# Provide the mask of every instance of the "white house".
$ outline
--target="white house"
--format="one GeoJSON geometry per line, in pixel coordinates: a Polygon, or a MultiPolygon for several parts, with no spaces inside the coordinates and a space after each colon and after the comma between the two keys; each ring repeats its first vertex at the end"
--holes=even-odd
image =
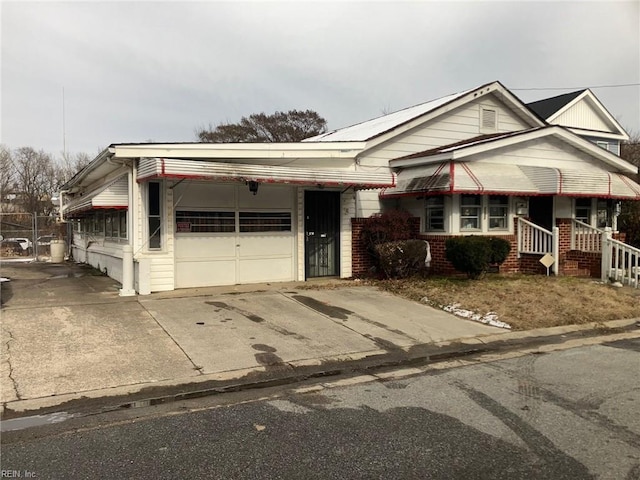
{"type": "MultiPolygon", "coordinates": [[[[601,218],[599,201],[606,200],[609,210],[617,199],[640,199],[640,186],[624,175],[637,172],[637,168],[570,129],[548,123],[498,82],[494,82],[296,143],[272,144],[231,143],[112,144],[62,188],[63,218],[76,223],[71,253],[76,261],[87,262],[123,283],[122,294],[144,293],[190,287],[299,280],[322,276],[350,277],[361,272],[353,270],[353,256],[360,248],[352,236],[352,221],[395,207],[404,208],[420,219],[420,233],[437,243],[448,236],[468,233],[516,236],[519,219],[525,217],[540,230],[549,231],[562,219],[583,220],[595,228],[601,218]],[[589,211],[577,199],[590,198],[589,211]]],[[[593,115],[609,115],[597,101],[593,115]]]]}

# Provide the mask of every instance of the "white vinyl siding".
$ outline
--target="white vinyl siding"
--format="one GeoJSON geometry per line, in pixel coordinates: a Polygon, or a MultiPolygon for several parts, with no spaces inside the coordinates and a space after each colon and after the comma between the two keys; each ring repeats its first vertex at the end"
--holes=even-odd
{"type": "Polygon", "coordinates": [[[386,166],[387,162],[391,159],[472,138],[481,134],[479,112],[481,104],[484,108],[496,110],[499,119],[498,132],[508,132],[522,130],[530,127],[493,95],[488,95],[475,101],[470,102],[450,112],[445,113],[424,125],[420,126],[381,145],[363,153],[360,158],[360,165],[386,166]]]}
{"type": "Polygon", "coordinates": [[[496,164],[518,165],[574,169],[578,170],[589,169],[602,170],[602,163],[594,159],[587,154],[559,140],[551,138],[544,138],[505,147],[501,149],[479,154],[474,156],[474,162],[484,162],[496,164]]]}
{"type": "Polygon", "coordinates": [[[549,123],[583,129],[614,133],[619,134],[617,130],[602,114],[598,112],[598,108],[594,106],[590,100],[584,98],[563,112],[549,123]]]}
{"type": "Polygon", "coordinates": [[[348,190],[341,194],[340,233],[340,278],[350,278],[352,275],[352,231],[351,218],[355,217],[355,192],[348,190]]]}
{"type": "MultiPolygon", "coordinates": [[[[517,131],[531,127],[526,123],[492,94],[445,113],[427,123],[376,147],[364,152],[359,160],[360,168],[388,168],[388,160],[446,145],[477,136],[481,134],[480,120],[480,107],[495,109],[499,119],[497,131],[504,132],[517,131]]],[[[357,216],[366,217],[381,211],[381,205],[378,196],[378,191],[367,191],[358,191],[357,206],[357,216]]]]}

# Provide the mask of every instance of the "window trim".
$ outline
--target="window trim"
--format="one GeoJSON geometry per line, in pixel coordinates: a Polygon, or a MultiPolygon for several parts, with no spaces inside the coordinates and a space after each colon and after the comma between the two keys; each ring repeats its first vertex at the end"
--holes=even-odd
{"type": "Polygon", "coordinates": [[[460,232],[483,232],[484,222],[483,223],[484,198],[485,196],[478,194],[460,194],[459,205],[459,217],[460,219],[458,227],[460,232]],[[477,219],[477,227],[463,227],[463,221],[466,219],[477,219]],[[479,199],[479,202],[468,205],[463,205],[463,197],[475,197],[479,199]],[[477,213],[475,214],[463,214],[463,208],[475,209],[477,213]]]}
{"type": "Polygon", "coordinates": [[[437,195],[443,199],[444,207],[444,230],[428,230],[428,219],[427,206],[424,200],[421,209],[421,234],[430,235],[507,235],[514,234],[515,200],[511,195],[494,194],[459,193],[455,194],[449,194],[437,195]],[[480,221],[480,228],[462,228],[463,214],[463,210],[462,199],[464,195],[469,195],[478,197],[482,200],[479,204],[469,206],[473,208],[479,209],[480,221]],[[506,211],[504,228],[490,228],[490,198],[493,196],[506,197],[506,204],[503,205],[506,211]]]}
{"type": "Polygon", "coordinates": [[[505,195],[488,195],[486,200],[487,204],[487,227],[490,232],[504,232],[509,231],[509,225],[510,205],[509,196],[505,195]],[[495,218],[504,219],[505,227],[491,227],[491,220],[495,218]],[[504,215],[496,216],[491,214],[491,209],[496,206],[505,210],[504,215]],[[499,197],[503,198],[507,201],[496,205],[492,205],[491,201],[492,197],[494,198],[499,197]]]}
{"type": "Polygon", "coordinates": [[[447,229],[447,225],[446,221],[447,217],[446,212],[446,203],[444,195],[436,195],[434,196],[430,196],[425,199],[424,211],[425,213],[425,232],[432,233],[444,233],[447,229]],[[430,228],[429,222],[432,217],[428,214],[430,210],[437,210],[442,209],[442,228],[437,229],[435,228],[430,228]],[[434,199],[440,199],[442,203],[435,205],[429,205],[428,201],[434,199]]]}
{"type": "MultiPolygon", "coordinates": [[[[146,187],[146,243],[146,250],[154,252],[161,251],[163,250],[163,223],[162,218],[164,209],[163,208],[163,183],[158,181],[152,181],[147,183],[146,187]],[[152,195],[151,185],[157,185],[158,191],[158,213],[151,214],[151,193],[152,195]],[[153,238],[151,230],[152,226],[152,219],[157,219],[158,223],[157,230],[158,246],[151,246],[153,238]]],[[[155,228],[153,234],[155,235],[155,228]]]]}

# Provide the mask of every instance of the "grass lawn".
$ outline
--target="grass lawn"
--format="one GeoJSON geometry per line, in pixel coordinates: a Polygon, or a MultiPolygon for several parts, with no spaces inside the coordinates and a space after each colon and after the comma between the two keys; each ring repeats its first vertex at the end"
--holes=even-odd
{"type": "Polygon", "coordinates": [[[437,308],[457,303],[462,308],[481,314],[492,312],[498,313],[498,319],[511,325],[514,330],[519,330],[640,317],[640,289],[626,287],[618,288],[599,283],[593,279],[527,275],[486,275],[481,280],[470,280],[465,278],[433,277],[418,279],[372,281],[366,282],[398,295],[421,302],[426,297],[428,304],[437,308]]]}

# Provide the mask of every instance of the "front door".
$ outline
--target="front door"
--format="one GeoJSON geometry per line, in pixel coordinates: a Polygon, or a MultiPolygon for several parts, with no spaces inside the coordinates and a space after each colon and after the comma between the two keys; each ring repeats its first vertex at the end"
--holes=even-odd
{"type": "Polygon", "coordinates": [[[305,191],[305,278],[310,278],[328,276],[339,276],[339,270],[340,193],[327,191],[305,191]]]}
{"type": "Polygon", "coordinates": [[[553,196],[535,196],[529,198],[529,217],[532,222],[539,226],[551,231],[553,226],[553,209],[554,207],[553,196]]]}

